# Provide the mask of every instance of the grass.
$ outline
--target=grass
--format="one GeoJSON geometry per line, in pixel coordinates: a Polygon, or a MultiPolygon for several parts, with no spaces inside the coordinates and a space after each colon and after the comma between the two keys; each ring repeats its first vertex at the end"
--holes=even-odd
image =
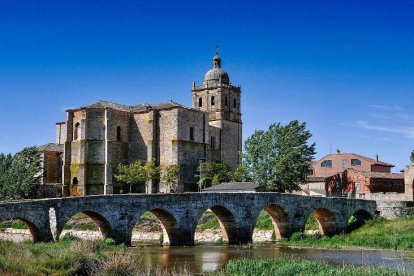
{"type": "Polygon", "coordinates": [[[383,218],[377,218],[371,221],[367,221],[364,225],[348,234],[338,235],[331,237],[327,237],[307,236],[301,233],[294,233],[290,240],[282,240],[282,243],[288,245],[317,247],[336,248],[347,248],[358,247],[382,249],[407,250],[414,250],[414,216],[408,216],[391,220],[387,220],[383,218]]]}
{"type": "Polygon", "coordinates": [[[11,228],[14,229],[28,229],[27,225],[22,221],[18,220],[11,220],[9,221],[4,221],[0,223],[0,230],[3,229],[11,228]]]}
{"type": "Polygon", "coordinates": [[[237,260],[231,260],[219,274],[224,275],[250,276],[251,275],[259,276],[276,275],[291,276],[302,275],[312,275],[359,276],[378,276],[393,275],[397,276],[408,275],[410,273],[385,267],[371,267],[367,266],[361,267],[350,265],[335,266],[325,262],[291,259],[239,259],[237,260]]]}
{"type": "Polygon", "coordinates": [[[155,268],[146,269],[142,262],[141,254],[130,251],[127,247],[121,246],[116,246],[112,240],[98,241],[79,241],[75,238],[66,235],[59,243],[41,243],[35,244],[29,243],[17,244],[10,242],[0,241],[0,274],[5,275],[112,275],[192,275],[185,267],[176,268],[178,271],[155,268]]]}

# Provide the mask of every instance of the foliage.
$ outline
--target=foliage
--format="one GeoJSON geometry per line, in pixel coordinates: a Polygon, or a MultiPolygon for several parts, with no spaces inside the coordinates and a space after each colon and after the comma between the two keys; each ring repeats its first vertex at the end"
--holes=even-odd
{"type": "Polygon", "coordinates": [[[248,167],[246,163],[245,162],[241,162],[243,163],[240,163],[233,173],[231,179],[234,182],[250,182],[251,180],[248,173],[248,167]]]}
{"type": "Polygon", "coordinates": [[[300,123],[296,120],[283,127],[280,123],[271,124],[267,131],[257,131],[245,141],[245,147],[244,158],[248,168],[249,174],[254,182],[258,183],[270,190],[275,190],[280,192],[300,190],[300,184],[305,182],[310,170],[311,162],[315,153],[315,144],[308,145],[308,141],[312,135],[306,128],[306,123],[300,123]]]}
{"type": "Polygon", "coordinates": [[[36,147],[29,147],[24,149],[20,152],[13,156],[11,155],[0,154],[0,200],[9,200],[31,198],[35,196],[36,189],[40,182],[41,174],[40,175],[41,167],[41,157],[36,147]]]}
{"type": "Polygon", "coordinates": [[[217,185],[221,183],[230,181],[231,177],[231,171],[228,165],[224,163],[220,162],[203,162],[197,169],[198,175],[195,175],[200,179],[198,184],[202,187],[205,187],[213,185],[217,185]]]}
{"type": "Polygon", "coordinates": [[[161,178],[164,182],[168,183],[169,187],[168,186],[169,192],[177,192],[176,186],[178,183],[180,176],[181,169],[179,165],[169,165],[171,166],[166,166],[161,168],[161,178]]]}
{"type": "Polygon", "coordinates": [[[262,230],[273,230],[273,225],[272,220],[270,216],[265,210],[261,211],[257,220],[255,228],[262,230]]]}
{"type": "Polygon", "coordinates": [[[131,194],[133,184],[137,184],[160,178],[159,177],[159,168],[156,164],[154,159],[146,162],[145,164],[139,160],[131,164],[127,165],[120,164],[117,168],[118,173],[114,175],[117,180],[125,183],[129,185],[131,194]]]}
{"type": "Polygon", "coordinates": [[[326,262],[303,260],[277,258],[279,259],[238,259],[230,260],[221,274],[224,275],[235,275],[240,276],[255,275],[259,276],[276,275],[341,275],[345,276],[354,275],[368,276],[397,275],[410,275],[403,271],[385,267],[377,267],[346,265],[338,266],[330,264],[326,262]]]}
{"type": "Polygon", "coordinates": [[[414,150],[413,150],[410,155],[410,160],[413,164],[414,162],[414,150]]]}
{"type": "Polygon", "coordinates": [[[306,230],[319,230],[319,223],[314,214],[312,214],[308,217],[305,227],[306,230]]]}

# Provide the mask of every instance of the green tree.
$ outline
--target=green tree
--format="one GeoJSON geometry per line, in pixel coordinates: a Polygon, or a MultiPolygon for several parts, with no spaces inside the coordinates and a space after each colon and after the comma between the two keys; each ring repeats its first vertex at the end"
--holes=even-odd
{"type": "Polygon", "coordinates": [[[129,193],[133,192],[132,191],[132,186],[135,184],[141,183],[146,181],[146,175],[143,163],[141,161],[137,161],[133,163],[128,165],[119,164],[117,168],[118,173],[114,175],[116,180],[125,183],[130,186],[129,187],[129,193]]]}
{"type": "Polygon", "coordinates": [[[7,200],[30,198],[35,197],[36,191],[40,183],[41,173],[41,156],[36,147],[29,147],[24,149],[20,152],[13,156],[9,154],[10,155],[0,154],[0,198],[7,200]]]}
{"type": "Polygon", "coordinates": [[[177,187],[176,187],[178,183],[180,175],[180,170],[181,170],[179,165],[169,165],[171,166],[166,166],[161,169],[161,179],[168,184],[168,190],[170,191],[177,192],[177,187]]]}
{"type": "Polygon", "coordinates": [[[413,164],[414,162],[414,149],[411,153],[410,158],[410,160],[413,164]]]}
{"type": "Polygon", "coordinates": [[[248,174],[248,169],[247,165],[243,162],[238,165],[238,166],[234,171],[232,174],[231,179],[232,181],[237,182],[247,182],[251,181],[251,180],[248,174]]]}
{"type": "Polygon", "coordinates": [[[153,180],[159,179],[159,168],[156,164],[154,160],[147,161],[145,164],[139,160],[131,164],[127,165],[120,164],[117,168],[118,173],[114,175],[117,180],[125,183],[129,185],[129,193],[133,192],[132,191],[132,186],[135,184],[144,183],[153,180]]]}
{"type": "Polygon", "coordinates": [[[315,153],[315,144],[307,144],[312,135],[306,128],[306,123],[300,123],[295,120],[284,126],[279,123],[272,124],[267,131],[257,131],[250,137],[246,140],[244,157],[249,173],[254,181],[270,190],[275,190],[280,192],[300,190],[300,184],[305,183],[306,179],[310,172],[310,168],[311,162],[315,153]]]}
{"type": "Polygon", "coordinates": [[[197,169],[198,175],[196,175],[199,179],[199,185],[203,188],[212,185],[216,185],[221,183],[230,181],[231,177],[231,172],[229,167],[227,164],[220,162],[203,162],[197,169]]]}

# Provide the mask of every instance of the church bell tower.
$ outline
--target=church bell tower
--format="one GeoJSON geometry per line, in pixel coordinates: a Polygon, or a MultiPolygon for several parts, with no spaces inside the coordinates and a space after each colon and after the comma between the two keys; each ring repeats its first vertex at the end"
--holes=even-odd
{"type": "Polygon", "coordinates": [[[228,73],[222,69],[221,59],[216,51],[216,55],[212,59],[212,67],[205,75],[203,83],[200,86],[193,83],[192,92],[193,108],[208,112],[209,124],[209,136],[211,156],[213,161],[221,161],[226,163],[234,170],[240,162],[240,154],[242,150],[242,131],[241,108],[241,86],[232,86],[228,73]]]}

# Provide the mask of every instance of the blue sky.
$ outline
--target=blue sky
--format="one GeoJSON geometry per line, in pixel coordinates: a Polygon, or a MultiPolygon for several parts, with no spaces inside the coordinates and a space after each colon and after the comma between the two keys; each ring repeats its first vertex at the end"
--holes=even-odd
{"type": "Polygon", "coordinates": [[[382,160],[396,164],[398,170],[408,163],[408,156],[414,144],[414,2],[410,1],[71,1],[38,1],[0,0],[0,152],[15,152],[26,146],[54,141],[55,122],[65,119],[64,109],[85,105],[102,99],[127,104],[164,102],[172,100],[191,106],[191,81],[201,82],[205,73],[210,67],[216,44],[220,45],[224,69],[229,73],[231,81],[242,86],[243,136],[248,137],[256,129],[263,129],[273,122],[286,123],[294,119],[307,122],[317,146],[318,158],[338,148],[343,152],[353,152],[372,157],[377,153],[382,160]]]}

